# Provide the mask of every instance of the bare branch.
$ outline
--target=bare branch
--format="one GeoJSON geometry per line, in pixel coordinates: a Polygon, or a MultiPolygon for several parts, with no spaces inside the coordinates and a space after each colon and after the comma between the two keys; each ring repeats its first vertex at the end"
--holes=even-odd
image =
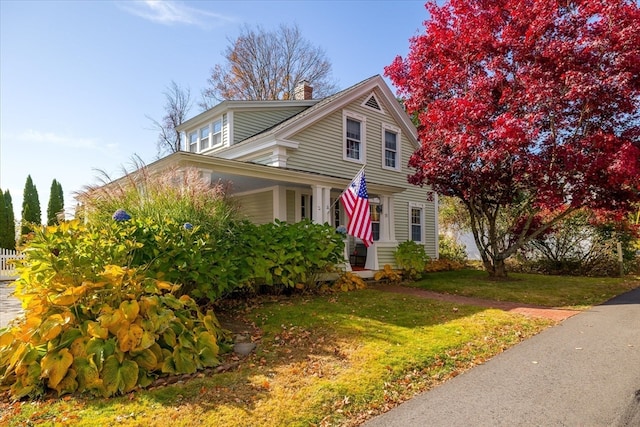
{"type": "Polygon", "coordinates": [[[229,40],[229,44],[224,53],[227,63],[214,65],[208,80],[209,86],[202,91],[202,101],[199,105],[204,109],[208,109],[218,102],[229,99],[240,100],[276,100],[293,99],[295,88],[301,81],[306,80],[313,86],[315,95],[320,98],[336,92],[336,86],[330,78],[331,65],[323,49],[314,46],[302,36],[297,26],[289,26],[282,24],[277,30],[267,31],[261,27],[252,28],[245,26],[236,40],[229,40]]]}
{"type": "Polygon", "coordinates": [[[187,120],[187,116],[193,104],[190,89],[179,86],[175,81],[171,81],[171,83],[163,93],[166,101],[164,106],[165,114],[160,121],[147,116],[146,117],[151,121],[153,129],[158,131],[157,150],[159,157],[163,155],[181,151],[181,141],[180,134],[175,128],[187,120]]]}

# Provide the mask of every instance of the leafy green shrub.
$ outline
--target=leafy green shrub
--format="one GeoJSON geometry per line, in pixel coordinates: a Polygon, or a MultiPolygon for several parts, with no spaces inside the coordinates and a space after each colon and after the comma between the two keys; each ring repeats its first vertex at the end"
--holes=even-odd
{"type": "Polygon", "coordinates": [[[457,242],[454,238],[450,236],[442,233],[439,237],[439,258],[457,262],[464,263],[467,259],[466,245],[457,242]]]}
{"type": "Polygon", "coordinates": [[[0,388],[10,388],[13,398],[41,396],[47,389],[55,390],[59,395],[78,391],[103,396],[125,393],[138,386],[145,387],[161,374],[189,373],[218,364],[218,341],[221,337],[221,330],[213,312],[202,313],[193,299],[185,295],[178,298],[171,292],[177,287],[169,282],[149,278],[136,269],[105,264],[108,258],[121,259],[140,244],[128,239],[114,246],[110,235],[115,229],[93,230],[73,221],[36,231],[18,270],[20,277],[15,283],[15,294],[21,301],[26,313],[0,332],[0,388]]]}
{"type": "Polygon", "coordinates": [[[182,284],[181,292],[196,298],[213,301],[241,287],[256,289],[266,287],[271,290],[307,286],[315,282],[316,276],[332,265],[342,261],[343,241],[331,226],[314,224],[307,220],[294,224],[277,222],[257,226],[237,219],[236,207],[225,195],[225,189],[221,184],[211,185],[204,181],[200,171],[188,168],[152,174],[142,165],[138,164],[136,173],[126,173],[123,178],[86,191],[85,206],[89,223],[97,228],[113,228],[114,211],[123,210],[131,218],[118,224],[124,230],[116,240],[131,239],[139,246],[122,265],[143,267],[148,276],[182,284]]]}
{"type": "Polygon", "coordinates": [[[398,246],[394,253],[395,260],[398,267],[403,270],[403,277],[412,280],[419,279],[422,275],[426,264],[429,260],[429,258],[425,251],[424,246],[420,245],[413,241],[409,240],[398,245],[398,246]]]}
{"type": "Polygon", "coordinates": [[[326,224],[317,224],[307,220],[292,224],[276,221],[272,223],[256,226],[251,233],[244,236],[250,242],[244,247],[250,247],[252,252],[248,255],[254,268],[252,281],[254,285],[263,285],[272,286],[276,288],[289,288],[310,286],[316,283],[319,274],[327,271],[333,266],[343,261],[344,242],[341,235],[332,227],[326,224]]]}
{"type": "Polygon", "coordinates": [[[187,294],[197,299],[215,300],[231,292],[251,279],[254,269],[251,265],[253,261],[250,252],[252,226],[245,222],[229,223],[226,229],[209,231],[206,226],[196,225],[189,223],[181,224],[169,218],[159,222],[149,219],[133,218],[124,224],[119,224],[120,230],[116,243],[129,239],[137,245],[126,265],[137,267],[143,267],[147,276],[182,284],[180,294],[187,294]]]}

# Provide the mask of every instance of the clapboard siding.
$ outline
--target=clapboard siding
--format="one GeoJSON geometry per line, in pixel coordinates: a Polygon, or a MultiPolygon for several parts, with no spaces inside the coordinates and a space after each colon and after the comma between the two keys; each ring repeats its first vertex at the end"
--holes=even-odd
{"type": "Polygon", "coordinates": [[[378,248],[377,252],[379,265],[381,269],[387,264],[395,268],[396,264],[394,255],[395,251],[395,248],[387,247],[378,248]]]}
{"type": "Polygon", "coordinates": [[[248,219],[252,222],[258,224],[265,224],[273,221],[273,190],[236,196],[235,199],[239,205],[239,211],[248,219]]]}
{"type": "MultiPolygon", "coordinates": [[[[287,166],[294,169],[307,170],[347,178],[353,177],[362,165],[351,161],[343,160],[343,111],[336,111],[318,122],[295,135],[291,139],[300,143],[299,148],[288,153],[287,166]]],[[[405,168],[397,172],[382,168],[382,124],[398,126],[390,115],[375,111],[360,105],[371,96],[367,94],[347,106],[344,110],[365,116],[366,175],[368,181],[393,185],[407,186],[406,176],[409,171],[405,168]]],[[[403,166],[408,160],[409,156],[414,150],[406,136],[402,133],[401,140],[403,166]]]]}
{"type": "Polygon", "coordinates": [[[300,112],[306,107],[290,108],[272,109],[265,111],[257,110],[253,110],[234,112],[233,120],[234,124],[234,138],[233,145],[247,138],[267,129],[300,112]]]}
{"type": "MultiPolygon", "coordinates": [[[[372,94],[366,94],[343,109],[365,117],[366,171],[367,182],[407,187],[406,191],[394,195],[395,209],[394,213],[396,240],[400,242],[409,240],[409,202],[425,203],[425,249],[431,258],[436,256],[436,247],[435,231],[435,203],[427,199],[428,189],[409,185],[406,177],[413,172],[406,165],[415,149],[406,134],[401,133],[401,171],[394,171],[382,168],[383,124],[399,127],[391,115],[373,110],[361,105],[372,94]]],[[[343,111],[337,111],[297,134],[291,139],[299,142],[299,149],[291,150],[287,165],[291,168],[311,171],[349,179],[355,175],[362,165],[357,163],[343,160],[343,111]]],[[[370,192],[370,197],[380,196],[370,192]]]]}

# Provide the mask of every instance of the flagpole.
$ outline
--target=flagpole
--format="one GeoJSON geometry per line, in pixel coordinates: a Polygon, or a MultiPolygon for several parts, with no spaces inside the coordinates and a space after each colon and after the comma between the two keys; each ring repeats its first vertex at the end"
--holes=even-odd
{"type": "Polygon", "coordinates": [[[330,214],[331,210],[340,199],[344,193],[346,191],[347,191],[351,183],[355,177],[356,177],[365,169],[366,165],[363,165],[361,169],[357,172],[353,179],[352,179],[347,187],[346,187],[329,207],[327,211],[328,214],[329,212],[330,214]]]}

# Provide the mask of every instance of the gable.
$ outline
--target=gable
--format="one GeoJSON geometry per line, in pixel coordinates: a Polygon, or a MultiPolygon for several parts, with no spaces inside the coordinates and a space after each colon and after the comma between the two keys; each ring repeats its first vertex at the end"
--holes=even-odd
{"type": "Polygon", "coordinates": [[[407,176],[410,172],[406,165],[416,148],[414,137],[404,131],[401,124],[383,103],[379,101],[379,109],[372,109],[370,100],[382,98],[373,90],[362,95],[340,109],[335,111],[289,137],[290,141],[297,143],[297,148],[288,151],[287,167],[300,170],[306,170],[346,178],[353,176],[365,163],[367,179],[376,182],[405,187],[409,186],[407,176]],[[364,144],[366,152],[364,162],[358,163],[344,159],[344,114],[353,116],[363,121],[364,144]],[[399,148],[398,169],[392,170],[383,167],[384,145],[384,130],[397,131],[399,148]]]}

